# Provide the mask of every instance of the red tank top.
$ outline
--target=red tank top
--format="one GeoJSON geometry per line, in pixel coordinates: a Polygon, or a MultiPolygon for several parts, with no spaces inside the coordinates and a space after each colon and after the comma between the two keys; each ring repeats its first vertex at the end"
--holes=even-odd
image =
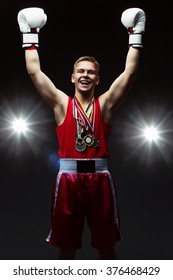
{"type": "Polygon", "coordinates": [[[109,158],[108,139],[110,133],[111,127],[110,125],[103,122],[101,114],[99,100],[95,98],[95,119],[95,123],[94,134],[95,138],[99,140],[99,145],[95,148],[91,147],[87,147],[85,151],[81,152],[78,152],[75,147],[76,143],[76,133],[77,135],[76,121],[73,116],[72,99],[73,98],[69,97],[66,115],[64,122],[60,125],[56,127],[56,133],[58,140],[59,145],[58,154],[59,158],[109,158]]]}

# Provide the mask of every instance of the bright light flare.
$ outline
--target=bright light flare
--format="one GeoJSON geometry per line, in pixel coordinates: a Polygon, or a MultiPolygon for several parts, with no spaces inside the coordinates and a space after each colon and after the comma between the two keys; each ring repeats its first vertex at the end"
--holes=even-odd
{"type": "Polygon", "coordinates": [[[150,127],[146,127],[144,130],[144,134],[143,134],[146,140],[148,140],[150,142],[156,142],[158,140],[159,136],[159,132],[157,128],[152,126],[150,127]]]}
{"type": "Polygon", "coordinates": [[[38,155],[42,154],[42,148],[45,141],[49,141],[51,139],[50,134],[52,131],[52,127],[54,124],[54,119],[52,119],[52,114],[51,117],[48,110],[48,114],[44,107],[44,101],[38,102],[33,100],[35,99],[26,100],[24,96],[22,99],[20,93],[20,98],[14,100],[10,104],[5,97],[1,106],[0,104],[0,120],[1,124],[0,131],[0,148],[6,149],[10,153],[15,155],[18,157],[23,154],[25,155],[30,150],[33,154],[38,155]]]}
{"type": "MultiPolygon", "coordinates": [[[[147,165],[153,163],[155,159],[161,158],[167,164],[172,164],[172,146],[173,148],[172,139],[173,130],[172,127],[172,121],[173,111],[167,111],[167,109],[161,105],[160,107],[154,104],[151,108],[151,103],[148,107],[140,109],[136,104],[132,104],[129,110],[124,111],[126,115],[126,120],[122,122],[122,125],[118,126],[122,129],[123,139],[124,143],[131,149],[127,157],[127,160],[131,159],[135,157],[143,162],[143,161],[147,161],[147,165]]],[[[117,130],[115,135],[117,136],[117,130]]],[[[122,141],[122,138],[119,139],[122,141]]]]}
{"type": "Polygon", "coordinates": [[[26,120],[25,120],[21,118],[19,119],[15,119],[12,123],[12,127],[15,133],[16,132],[19,134],[23,133],[24,134],[27,130],[28,125],[27,124],[26,120]]]}

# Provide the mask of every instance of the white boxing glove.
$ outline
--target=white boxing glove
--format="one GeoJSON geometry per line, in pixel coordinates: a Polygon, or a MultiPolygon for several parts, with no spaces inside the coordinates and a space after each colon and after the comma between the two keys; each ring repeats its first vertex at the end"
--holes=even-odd
{"type": "Polygon", "coordinates": [[[35,7],[31,7],[33,8],[27,8],[20,10],[17,16],[17,20],[19,25],[20,30],[22,34],[22,47],[25,48],[34,45],[37,47],[39,47],[39,38],[38,33],[42,27],[46,24],[47,20],[47,15],[45,14],[43,9],[35,7]]]}
{"type": "Polygon", "coordinates": [[[129,45],[131,45],[134,47],[142,48],[143,47],[143,43],[142,41],[144,32],[145,34],[145,29],[146,17],[145,13],[142,9],[138,8],[128,8],[130,9],[126,9],[122,14],[121,19],[122,24],[128,29],[129,37],[129,45]]]}

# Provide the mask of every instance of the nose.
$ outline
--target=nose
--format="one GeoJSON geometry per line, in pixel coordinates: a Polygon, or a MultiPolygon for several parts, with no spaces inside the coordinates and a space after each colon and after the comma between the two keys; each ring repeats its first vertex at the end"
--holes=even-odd
{"type": "Polygon", "coordinates": [[[89,76],[88,75],[88,71],[84,71],[82,76],[85,77],[89,76]]]}

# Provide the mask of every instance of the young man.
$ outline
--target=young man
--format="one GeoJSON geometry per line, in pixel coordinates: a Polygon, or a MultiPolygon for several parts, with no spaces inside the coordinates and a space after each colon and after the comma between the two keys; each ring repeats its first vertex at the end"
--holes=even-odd
{"type": "Polygon", "coordinates": [[[94,57],[88,56],[81,57],[75,62],[71,80],[74,85],[74,97],[72,98],[62,91],[55,87],[51,80],[42,72],[37,49],[39,45],[38,38],[38,33],[48,20],[42,8],[29,8],[21,10],[18,14],[18,21],[23,40],[22,46],[25,50],[26,67],[29,75],[38,91],[45,101],[52,107],[57,125],[56,129],[59,145],[58,155],[60,159],[60,166],[53,189],[52,196],[52,210],[51,229],[47,241],[51,244],[59,248],[59,259],[75,259],[76,249],[81,248],[81,242],[84,220],[85,216],[91,231],[92,246],[98,249],[100,259],[116,259],[115,250],[115,244],[120,239],[118,211],[115,185],[107,166],[107,160],[109,156],[108,139],[111,128],[111,121],[114,111],[126,95],[135,79],[138,69],[142,45],[142,37],[145,31],[145,23],[146,19],[144,11],[138,8],[131,8],[124,11],[121,17],[122,24],[128,29],[129,35],[129,48],[126,59],[125,68],[121,75],[117,77],[108,90],[97,98],[93,97],[95,88],[99,83],[99,64],[94,57]]]}

